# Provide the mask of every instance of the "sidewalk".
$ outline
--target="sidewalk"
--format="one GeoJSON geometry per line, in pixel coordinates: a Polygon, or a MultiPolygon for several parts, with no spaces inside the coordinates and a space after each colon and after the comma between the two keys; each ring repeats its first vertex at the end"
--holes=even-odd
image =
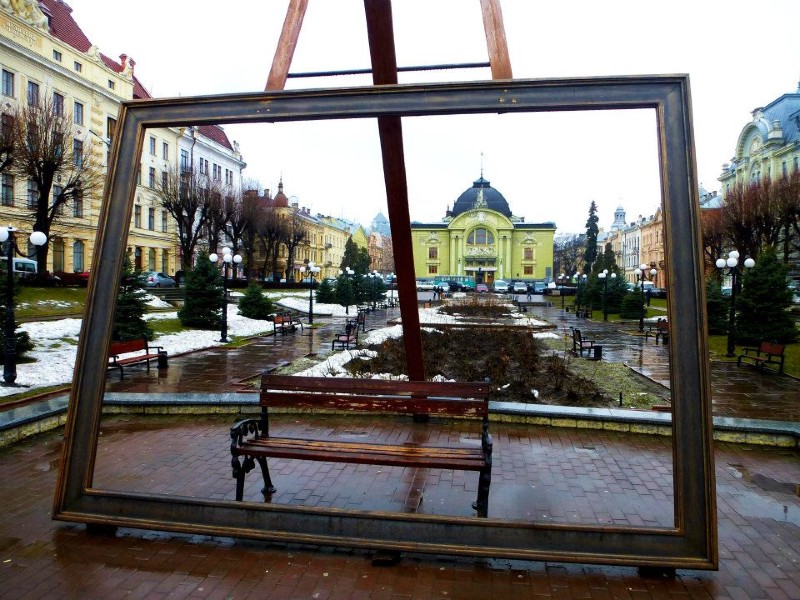
{"type": "MultiPolygon", "coordinates": [[[[0,451],[0,548],[2,552],[0,598],[168,598],[393,599],[563,598],[643,600],[673,598],[800,599],[800,451],[721,443],[715,445],[720,548],[720,572],[679,571],[675,579],[642,576],[636,569],[626,568],[408,554],[394,567],[375,567],[370,552],[123,529],[114,537],[88,535],[83,526],[53,522],[48,516],[61,455],[61,432],[49,432],[0,451]]],[[[667,525],[671,524],[671,446],[668,438],[614,432],[492,423],[496,458],[489,515],[536,521],[667,525]]],[[[93,485],[102,488],[232,499],[233,487],[227,450],[230,415],[166,416],[105,415],[93,485]]],[[[288,460],[274,470],[279,489],[276,503],[469,515],[476,483],[470,474],[431,471],[424,479],[422,503],[413,491],[420,481],[415,470],[351,468],[326,470],[324,489],[320,489],[319,466],[288,460]]],[[[319,329],[284,336],[260,338],[250,345],[228,350],[215,349],[172,358],[163,378],[133,371],[122,381],[109,376],[109,391],[166,393],[229,392],[263,370],[311,353],[330,353],[330,338],[341,326],[336,322],[319,329]]],[[[741,368],[742,380],[714,394],[714,414],[757,414],[764,397],[756,394],[758,372],[741,368]]],[[[609,358],[620,352],[638,368],[662,368],[668,350],[630,334],[632,350],[609,343],[609,358]]],[[[796,418],[797,391],[776,384],[770,410],[796,418]]],[[[324,425],[335,435],[374,430],[375,425],[332,416],[324,425]]],[[[608,325],[580,319],[580,326],[596,339],[609,335],[608,325]]],[[[260,502],[258,477],[248,476],[244,498],[260,502]]],[[[380,327],[398,311],[370,313],[366,327],[380,327]]],[[[712,366],[712,382],[734,374],[712,366]]],[[[297,419],[283,417],[275,426],[292,429],[297,419]]],[[[793,379],[762,375],[769,385],[793,379]]],[[[761,409],[762,418],[776,415],[761,409]]]]}

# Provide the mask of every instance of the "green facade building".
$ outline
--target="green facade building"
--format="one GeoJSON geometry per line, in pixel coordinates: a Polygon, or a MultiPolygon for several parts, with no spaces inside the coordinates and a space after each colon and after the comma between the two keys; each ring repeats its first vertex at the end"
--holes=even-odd
{"type": "Polygon", "coordinates": [[[477,283],[492,283],[496,280],[551,281],[553,277],[553,242],[556,226],[554,222],[526,223],[523,217],[513,215],[506,199],[482,176],[456,200],[452,210],[448,210],[441,223],[412,222],[411,226],[415,271],[417,279],[434,279],[452,276],[469,276],[477,283]]]}

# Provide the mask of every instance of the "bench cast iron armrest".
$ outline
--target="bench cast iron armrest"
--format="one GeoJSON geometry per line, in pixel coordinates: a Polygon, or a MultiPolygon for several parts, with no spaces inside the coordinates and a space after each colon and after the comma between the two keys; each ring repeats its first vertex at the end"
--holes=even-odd
{"type": "Polygon", "coordinates": [[[758,355],[760,354],[760,350],[759,348],[751,347],[745,347],[741,349],[744,351],[745,355],[748,355],[752,352],[758,355]]]}
{"type": "Polygon", "coordinates": [[[259,419],[250,418],[239,421],[231,427],[230,434],[232,442],[232,450],[234,450],[237,446],[242,444],[244,437],[250,434],[254,434],[256,439],[257,438],[262,436],[262,427],[259,419]]]}

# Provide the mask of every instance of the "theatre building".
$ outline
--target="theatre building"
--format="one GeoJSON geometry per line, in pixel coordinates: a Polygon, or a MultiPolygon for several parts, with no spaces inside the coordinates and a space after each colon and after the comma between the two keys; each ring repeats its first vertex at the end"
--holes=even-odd
{"type": "Polygon", "coordinates": [[[472,186],[461,194],[440,223],[411,223],[415,271],[417,279],[432,279],[451,276],[469,276],[477,283],[491,284],[496,280],[553,280],[553,240],[556,227],[554,222],[526,223],[524,218],[513,214],[505,197],[481,176],[472,186]]]}

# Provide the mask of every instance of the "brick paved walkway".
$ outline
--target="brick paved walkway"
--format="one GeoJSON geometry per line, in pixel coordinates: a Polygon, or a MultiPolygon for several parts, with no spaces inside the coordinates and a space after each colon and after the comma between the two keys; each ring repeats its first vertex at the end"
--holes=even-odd
{"type": "MultiPolygon", "coordinates": [[[[373,567],[370,552],[288,545],[121,529],[114,538],[86,534],[84,526],[54,522],[48,517],[61,449],[60,435],[53,431],[0,452],[0,478],[4,489],[0,499],[0,598],[163,599],[199,598],[374,599],[583,598],[587,599],[748,598],[796,599],[800,597],[800,504],[796,484],[800,479],[799,452],[719,444],[716,448],[721,566],[719,572],[679,571],[675,579],[647,578],[631,568],[409,555],[394,567],[373,567]]],[[[493,424],[501,460],[492,489],[489,512],[519,510],[521,493],[528,495],[532,519],[642,521],[649,524],[661,520],[658,513],[671,493],[667,473],[671,453],[663,439],[651,436],[619,436],[610,432],[581,432],[493,424]],[[597,496],[608,489],[615,501],[603,503],[597,496]],[[640,502],[650,493],[654,503],[640,502]],[[519,464],[524,455],[532,462],[519,464]],[[660,465],[652,473],[649,464],[660,465]]],[[[211,497],[231,497],[233,485],[227,466],[225,431],[229,419],[218,417],[109,417],[104,420],[95,484],[102,487],[171,493],[201,493],[211,497]]],[[[415,484],[413,475],[329,471],[320,478],[284,465],[278,469],[279,501],[408,510],[406,488],[415,484]]],[[[461,512],[472,497],[469,478],[430,474],[424,479],[425,491],[420,510],[461,512]]],[[[257,483],[250,482],[247,497],[257,499],[257,483]]],[[[281,427],[297,427],[289,418],[281,420],[281,427]]]]}

